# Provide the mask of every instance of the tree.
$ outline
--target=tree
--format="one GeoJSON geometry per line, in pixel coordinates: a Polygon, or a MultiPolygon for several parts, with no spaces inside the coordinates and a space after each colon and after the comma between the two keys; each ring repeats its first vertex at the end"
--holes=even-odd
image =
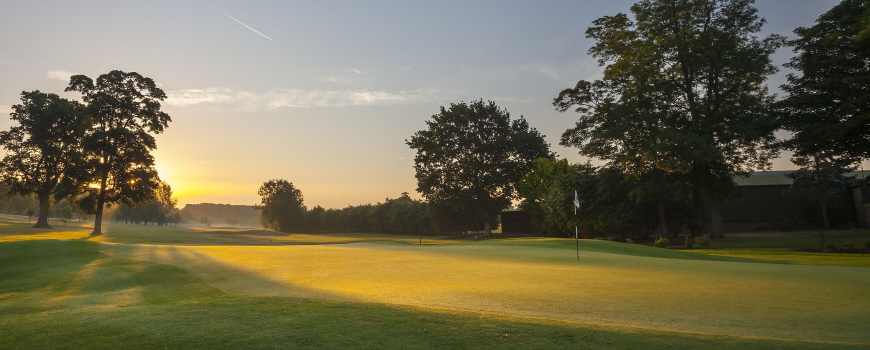
{"type": "Polygon", "coordinates": [[[73,218],[74,213],[73,212],[73,207],[69,204],[65,204],[65,205],[61,207],[58,214],[59,214],[60,219],[64,224],[64,225],[73,218]]]}
{"type": "Polygon", "coordinates": [[[234,227],[236,226],[238,222],[237,219],[233,218],[225,218],[224,221],[227,226],[234,227]]]}
{"type": "Polygon", "coordinates": [[[74,75],[65,91],[76,91],[82,93],[82,99],[87,105],[87,111],[91,121],[90,128],[84,137],[83,143],[88,162],[81,176],[96,186],[87,188],[86,195],[81,201],[81,205],[96,215],[93,235],[100,235],[104,207],[117,203],[132,206],[145,203],[152,199],[159,184],[158,174],[154,168],[154,159],[150,152],[156,148],[155,134],[163,132],[171,120],[169,115],[160,110],[160,102],[167,97],[152,79],[144,77],[135,72],[127,73],[116,70],[98,77],[96,82],[84,75],[74,75]]]}
{"type": "Polygon", "coordinates": [[[791,74],[787,75],[788,83],[781,87],[789,95],[778,104],[782,107],[784,128],[792,133],[792,137],[784,142],[784,147],[795,152],[796,159],[811,158],[821,158],[849,165],[870,157],[870,94],[870,37],[870,2],[863,0],[844,0],[816,20],[816,24],[809,28],[800,27],[793,31],[799,37],[789,42],[798,55],[785,65],[801,73],[801,75],[791,74]]]}
{"type": "Polygon", "coordinates": [[[297,231],[304,228],[304,215],[307,210],[303,204],[304,199],[301,191],[294,186],[292,182],[288,182],[282,179],[276,179],[265,182],[259,189],[258,194],[261,198],[261,204],[253,208],[261,210],[263,218],[269,227],[277,231],[287,233],[297,231]]]}
{"type": "Polygon", "coordinates": [[[209,218],[206,216],[205,216],[200,219],[200,223],[207,226],[208,227],[210,227],[211,222],[209,218]]]}
{"type": "Polygon", "coordinates": [[[491,101],[486,103],[481,100],[468,103],[451,104],[449,109],[441,108],[440,113],[432,116],[432,120],[427,121],[428,129],[419,131],[407,143],[412,149],[416,149],[415,166],[418,190],[432,205],[431,210],[443,209],[455,212],[463,212],[482,223],[486,236],[491,234],[490,225],[500,211],[508,207],[514,199],[518,198],[516,186],[524,174],[532,170],[534,159],[554,157],[543,137],[536,129],[531,128],[523,117],[512,121],[508,112],[498,107],[491,101]]]}
{"type": "Polygon", "coordinates": [[[751,0],[644,0],[631,7],[635,22],[624,14],[601,17],[585,33],[598,42],[589,51],[605,69],[603,79],[592,82],[580,80],[574,88],[563,90],[552,104],[561,112],[575,107],[581,116],[577,124],[562,135],[561,145],[579,147],[581,154],[607,160],[610,166],[622,168],[627,175],[638,177],[648,173],[685,174],[691,187],[694,210],[699,221],[705,195],[713,217],[713,236],[722,236],[717,201],[732,188],[734,174],[744,175],[753,169],[769,167],[769,159],[776,155],[774,132],[777,123],[771,112],[772,99],[763,83],[776,69],[769,56],[785,43],[783,38],[774,34],[762,40],[754,36],[766,21],[757,16],[751,0]]]}
{"type": "Polygon", "coordinates": [[[807,189],[815,192],[820,206],[822,217],[822,227],[826,230],[830,229],[830,225],[828,217],[827,206],[829,193],[833,190],[841,190],[853,179],[843,176],[844,173],[853,169],[847,168],[848,163],[841,160],[829,158],[825,159],[817,155],[809,157],[798,157],[792,158],[792,162],[801,168],[796,171],[785,175],[794,180],[792,187],[799,189],[807,189]]]}
{"type": "Polygon", "coordinates": [[[80,103],[62,98],[55,94],[44,93],[37,91],[21,92],[21,103],[12,107],[11,119],[19,124],[6,131],[0,132],[0,145],[6,149],[6,155],[0,163],[0,177],[7,186],[8,194],[34,195],[39,203],[38,219],[33,228],[52,228],[48,223],[48,210],[52,196],[57,200],[71,194],[74,180],[69,170],[81,162],[82,157],[81,148],[82,137],[85,129],[85,121],[80,103]]]}
{"type": "Polygon", "coordinates": [[[28,216],[28,222],[30,222],[32,218],[32,217],[35,213],[35,212],[32,208],[28,208],[25,212],[24,214],[27,216],[28,216]]]}

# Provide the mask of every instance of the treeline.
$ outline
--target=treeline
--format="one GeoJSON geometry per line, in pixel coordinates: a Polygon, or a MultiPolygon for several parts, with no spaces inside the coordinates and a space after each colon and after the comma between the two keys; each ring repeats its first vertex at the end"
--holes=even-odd
{"type": "Polygon", "coordinates": [[[257,210],[248,205],[214,204],[216,203],[201,203],[199,204],[187,204],[180,211],[181,218],[186,221],[205,223],[206,220],[209,224],[225,224],[231,226],[239,225],[250,226],[259,226],[261,223],[259,210],[257,210]]]}

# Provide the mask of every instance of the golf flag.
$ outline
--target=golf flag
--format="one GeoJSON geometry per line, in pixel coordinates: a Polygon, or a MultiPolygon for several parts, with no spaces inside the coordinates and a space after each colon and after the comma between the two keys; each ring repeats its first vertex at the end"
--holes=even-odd
{"type": "Polygon", "coordinates": [[[574,204],[576,208],[579,208],[579,204],[580,205],[576,189],[575,191],[574,204]]]}

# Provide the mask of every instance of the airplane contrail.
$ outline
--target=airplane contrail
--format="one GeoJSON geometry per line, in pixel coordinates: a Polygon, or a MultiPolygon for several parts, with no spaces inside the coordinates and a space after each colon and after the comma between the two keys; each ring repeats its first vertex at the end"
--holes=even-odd
{"type": "Polygon", "coordinates": [[[238,23],[253,31],[258,34],[272,41],[274,41],[273,39],[254,29],[240,21],[231,16],[227,14],[222,11],[219,11],[228,17],[232,19],[238,23]]]}

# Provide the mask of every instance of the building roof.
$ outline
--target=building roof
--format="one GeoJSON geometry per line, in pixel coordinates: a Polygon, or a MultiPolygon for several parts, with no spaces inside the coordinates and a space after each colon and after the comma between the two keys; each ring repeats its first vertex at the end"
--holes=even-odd
{"type": "MultiPolygon", "coordinates": [[[[793,169],[788,171],[778,171],[752,172],[748,177],[736,176],[734,179],[736,186],[787,186],[792,184],[793,180],[785,175],[794,171],[793,169]]],[[[866,179],[870,174],[870,170],[863,171],[857,171],[849,172],[843,175],[848,177],[853,176],[859,181],[866,179]]]]}

